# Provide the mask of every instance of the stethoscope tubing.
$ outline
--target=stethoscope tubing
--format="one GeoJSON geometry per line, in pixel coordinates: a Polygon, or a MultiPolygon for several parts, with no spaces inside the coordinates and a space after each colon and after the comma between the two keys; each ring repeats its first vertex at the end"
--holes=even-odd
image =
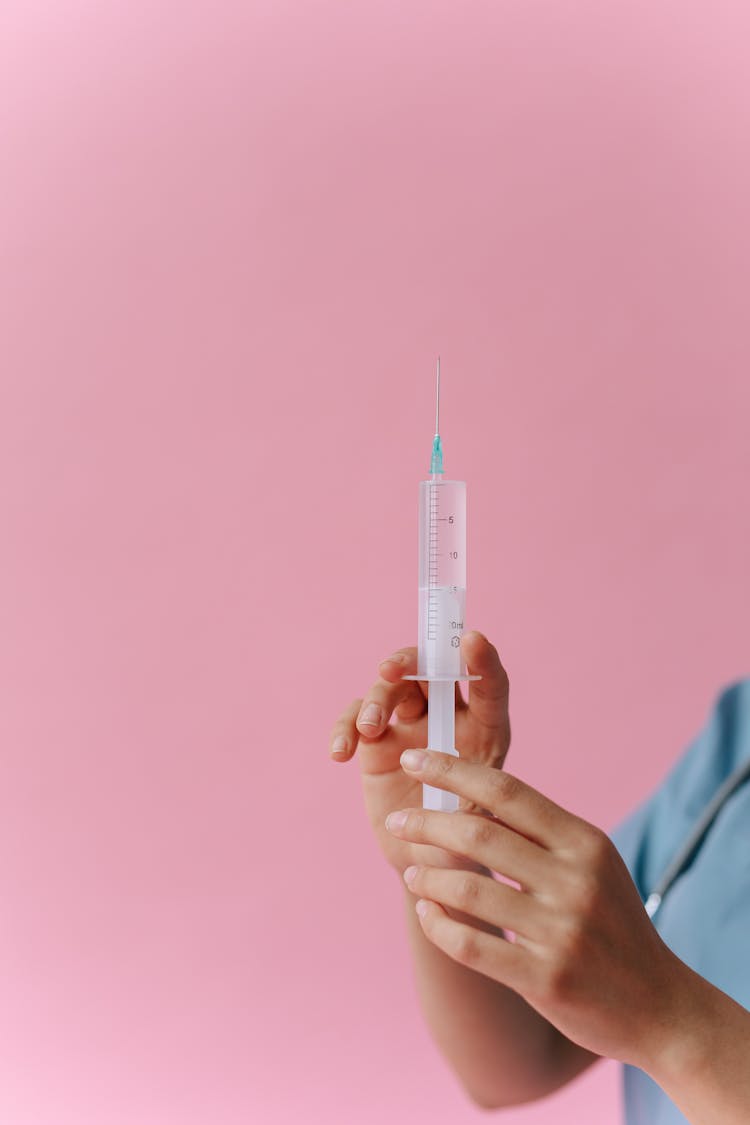
{"type": "Polygon", "coordinates": [[[703,811],[681,849],[676,855],[646,899],[645,908],[650,918],[654,916],[667,892],[693,858],[715,818],[734,792],[750,777],[750,758],[726,778],[703,811]]]}

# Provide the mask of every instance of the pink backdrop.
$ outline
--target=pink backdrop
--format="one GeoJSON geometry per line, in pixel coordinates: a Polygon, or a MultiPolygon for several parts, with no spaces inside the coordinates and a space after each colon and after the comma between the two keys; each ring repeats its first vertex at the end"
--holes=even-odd
{"type": "MultiPolygon", "coordinates": [[[[328,760],[328,728],[340,709],[372,680],[378,659],[416,635],[416,490],[430,454],[434,355],[443,355],[446,469],[468,481],[470,512],[469,622],[497,641],[511,678],[513,741],[508,767],[574,811],[609,828],[659,780],[703,720],[719,687],[750,669],[746,638],[749,316],[747,4],[738,2],[348,0],[191,3],[16,0],[0,11],[0,565],[0,893],[0,1119],[13,1125],[216,1125],[480,1120],[429,1038],[413,989],[398,881],[380,857],[363,816],[357,767],[328,760]]],[[[510,1125],[619,1122],[619,1067],[604,1063],[560,1096],[502,1117],[510,1125]]]]}

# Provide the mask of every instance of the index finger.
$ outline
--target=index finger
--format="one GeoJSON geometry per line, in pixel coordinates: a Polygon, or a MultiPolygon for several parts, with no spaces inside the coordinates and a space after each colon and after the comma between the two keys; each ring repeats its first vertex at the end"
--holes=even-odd
{"type": "MultiPolygon", "coordinates": [[[[418,650],[416,646],[408,646],[396,651],[379,664],[379,676],[391,683],[396,683],[407,676],[416,676],[418,672],[418,650]]],[[[461,693],[460,686],[456,682],[455,691],[455,704],[457,710],[463,710],[467,706],[461,693]]],[[[427,681],[413,681],[426,699],[427,697],[427,681]]]]}
{"type": "Polygon", "coordinates": [[[418,649],[414,646],[409,646],[397,650],[379,664],[379,675],[393,683],[397,682],[406,675],[417,674],[418,649]]]}
{"type": "Polygon", "coordinates": [[[401,765],[408,774],[419,777],[423,782],[459,795],[490,811],[503,824],[549,850],[558,850],[561,844],[568,843],[579,830],[581,823],[580,819],[513,775],[495,767],[487,766],[439,751],[421,749],[419,753],[425,755],[422,766],[414,769],[407,765],[406,755],[412,751],[405,751],[401,758],[401,765]]]}

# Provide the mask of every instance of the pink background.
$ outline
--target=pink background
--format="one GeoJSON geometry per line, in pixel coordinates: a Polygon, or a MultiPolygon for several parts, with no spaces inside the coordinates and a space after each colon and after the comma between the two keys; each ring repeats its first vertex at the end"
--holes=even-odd
{"type": "MultiPolygon", "coordinates": [[[[16,1125],[161,1125],[480,1120],[427,1034],[413,987],[398,881],[382,860],[363,815],[357,767],[328,760],[328,730],[339,710],[372,681],[379,658],[416,636],[416,493],[430,453],[434,356],[443,357],[446,469],[469,482],[470,620],[497,642],[511,677],[513,741],[508,767],[572,810],[609,828],[654,786],[701,724],[720,686],[750,670],[746,633],[748,431],[750,115],[747,6],[740,0],[473,2],[394,0],[190,4],[17,0],[0,10],[0,666],[1,1120],[16,1125]]],[[[504,1115],[509,1125],[619,1122],[619,1067],[607,1062],[551,1101],[504,1115]]]]}

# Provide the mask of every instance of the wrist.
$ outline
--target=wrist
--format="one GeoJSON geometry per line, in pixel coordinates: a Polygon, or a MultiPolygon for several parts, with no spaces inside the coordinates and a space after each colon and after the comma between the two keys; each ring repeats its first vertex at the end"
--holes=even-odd
{"type": "Polygon", "coordinates": [[[750,1074],[746,1065],[750,1051],[750,1012],[725,993],[679,961],[682,986],[681,1002],[673,1008],[671,1026],[662,1039],[661,1045],[642,1067],[674,1102],[688,1120],[696,1125],[745,1125],[750,1119],[750,1074]]]}
{"type": "Polygon", "coordinates": [[[664,975],[662,997],[664,1003],[654,1022],[654,1033],[647,1045],[644,1057],[637,1064],[664,1089],[673,1089],[683,1084],[690,1076],[695,1077],[711,1062],[711,1029],[716,1018],[715,996],[721,994],[703,978],[670,952],[670,958],[664,975]]]}

